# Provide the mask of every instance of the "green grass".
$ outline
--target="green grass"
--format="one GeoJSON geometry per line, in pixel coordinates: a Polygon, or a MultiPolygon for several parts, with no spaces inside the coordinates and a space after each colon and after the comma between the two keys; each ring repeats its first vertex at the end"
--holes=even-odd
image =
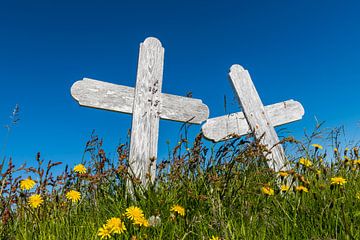
{"type": "Polygon", "coordinates": [[[101,149],[101,145],[97,140],[89,141],[86,151],[88,161],[83,162],[88,169],[86,174],[78,174],[68,167],[58,176],[51,176],[52,168],[61,163],[50,163],[45,166],[39,154],[37,158],[38,166],[17,168],[9,162],[1,164],[1,196],[0,211],[1,215],[0,234],[1,239],[100,239],[97,235],[99,229],[110,217],[120,217],[127,229],[123,234],[113,235],[112,239],[210,239],[213,235],[223,239],[360,239],[360,199],[356,198],[360,190],[360,168],[357,148],[335,152],[316,149],[307,142],[306,144],[286,139],[286,146],[291,147],[292,157],[288,160],[292,170],[288,172],[289,176],[283,178],[267,167],[267,161],[263,155],[265,148],[256,142],[248,142],[238,139],[208,148],[204,146],[200,134],[191,145],[185,138],[169,153],[169,157],[158,166],[158,177],[156,184],[145,189],[135,183],[138,181],[130,176],[127,163],[128,145],[121,145],[118,149],[118,159],[109,160],[101,149]],[[124,216],[125,210],[132,205],[142,209],[146,218],[157,216],[161,219],[160,223],[149,227],[137,226],[124,216]],[[19,181],[30,175],[37,181],[36,187],[28,191],[19,190],[19,181]],[[36,192],[44,198],[44,203],[34,210],[28,203],[28,197],[36,192]],[[81,201],[73,203],[64,196],[72,188],[82,193],[81,201]],[[187,214],[183,217],[169,210],[176,203],[185,208],[187,214]],[[331,177],[340,176],[348,181],[342,185],[331,184],[331,177]],[[300,156],[309,160],[314,164],[308,168],[298,163],[300,156]],[[274,195],[268,196],[261,191],[262,187],[268,187],[274,190],[274,195]],[[129,194],[126,183],[132,181],[135,187],[134,194],[129,194]],[[288,192],[281,193],[279,186],[286,183],[291,186],[288,192]],[[305,186],[309,192],[297,192],[295,186],[305,186]]]}

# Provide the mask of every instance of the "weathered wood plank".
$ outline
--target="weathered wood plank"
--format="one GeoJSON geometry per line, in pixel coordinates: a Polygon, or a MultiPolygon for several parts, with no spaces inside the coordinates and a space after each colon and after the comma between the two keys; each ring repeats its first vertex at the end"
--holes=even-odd
{"type": "Polygon", "coordinates": [[[164,49],[158,39],[154,38],[147,38],[144,42],[140,44],[140,50],[138,62],[137,76],[133,108],[132,132],[131,133],[129,160],[130,167],[134,175],[139,178],[143,185],[145,185],[149,182],[148,175],[149,173],[151,177],[151,181],[154,181],[155,176],[159,127],[160,113],[160,95],[162,87],[163,68],[164,56],[164,49]]]}
{"type": "MultiPolygon", "coordinates": [[[[204,137],[215,142],[222,141],[227,139],[231,139],[234,135],[238,136],[242,136],[251,133],[249,126],[246,120],[243,112],[238,112],[227,115],[208,119],[202,127],[204,137]]],[[[265,105],[265,110],[268,116],[272,126],[279,126],[288,123],[300,120],[304,114],[304,109],[301,103],[293,100],[289,100],[282,102],[266,106],[265,105]]]]}
{"type": "MultiPolygon", "coordinates": [[[[71,88],[71,94],[76,101],[78,101],[81,106],[83,106],[124,113],[132,114],[135,90],[134,88],[100,81],[87,78],[74,83],[71,88]]],[[[160,98],[160,118],[170,120],[182,122],[187,122],[195,124],[200,124],[208,118],[209,114],[209,108],[199,99],[197,99],[161,93],[160,98]]]]}
{"type": "Polygon", "coordinates": [[[271,153],[266,156],[269,160],[269,166],[273,168],[276,171],[287,170],[286,160],[283,148],[280,143],[278,145],[279,140],[275,130],[271,123],[269,118],[255,87],[247,70],[245,70],[241,65],[233,65],[230,69],[229,76],[233,87],[237,94],[239,102],[242,108],[251,131],[255,133],[255,138],[259,139],[261,136],[261,143],[271,150],[271,153]]]}

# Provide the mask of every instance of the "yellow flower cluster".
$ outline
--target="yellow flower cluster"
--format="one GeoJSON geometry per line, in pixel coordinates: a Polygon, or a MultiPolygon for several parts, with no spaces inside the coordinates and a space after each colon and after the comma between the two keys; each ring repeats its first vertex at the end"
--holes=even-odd
{"type": "Polygon", "coordinates": [[[110,238],[112,234],[121,234],[123,233],[127,230],[123,221],[122,222],[120,218],[113,217],[113,218],[108,219],[106,224],[99,228],[98,232],[98,236],[102,239],[110,238]]]}
{"type": "Polygon", "coordinates": [[[180,215],[181,216],[185,216],[185,210],[182,206],[178,205],[175,205],[169,210],[176,213],[180,215]]]}
{"type": "Polygon", "coordinates": [[[23,190],[29,190],[33,188],[35,186],[36,182],[30,178],[22,180],[20,182],[20,189],[23,190]]]}
{"type": "Polygon", "coordinates": [[[142,226],[147,227],[149,226],[149,222],[148,221],[145,217],[142,210],[139,207],[131,206],[125,210],[125,216],[129,219],[133,221],[133,224],[142,226]]]}
{"type": "MultiPolygon", "coordinates": [[[[98,230],[98,236],[102,239],[104,239],[111,238],[113,234],[121,234],[127,231],[125,224],[120,218],[114,217],[107,220],[106,224],[105,224],[101,227],[98,230]]],[[[133,206],[129,206],[125,211],[124,216],[125,216],[130,220],[131,220],[134,225],[144,226],[145,227],[149,227],[150,225],[148,221],[145,217],[143,212],[139,207],[133,206]]]]}

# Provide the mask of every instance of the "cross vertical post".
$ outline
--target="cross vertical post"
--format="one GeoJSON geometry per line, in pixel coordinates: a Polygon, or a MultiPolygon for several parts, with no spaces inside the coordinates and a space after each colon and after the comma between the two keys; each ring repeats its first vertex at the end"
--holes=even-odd
{"type": "Polygon", "coordinates": [[[144,42],[140,44],[140,50],[138,62],[137,76],[133,108],[133,113],[131,137],[130,144],[129,163],[131,170],[136,177],[139,178],[144,186],[147,182],[147,178],[150,178],[153,183],[155,176],[159,126],[161,101],[160,96],[162,86],[164,50],[159,40],[155,38],[147,38],[144,42]]]}
{"type": "Polygon", "coordinates": [[[285,153],[281,144],[279,144],[279,140],[275,130],[271,123],[263,104],[251,79],[249,72],[241,66],[236,64],[231,67],[229,75],[232,85],[237,94],[238,100],[242,108],[248,124],[256,139],[261,139],[261,143],[269,149],[271,148],[271,154],[266,156],[270,161],[269,165],[277,172],[281,170],[288,170],[288,167],[286,163],[285,153]]]}

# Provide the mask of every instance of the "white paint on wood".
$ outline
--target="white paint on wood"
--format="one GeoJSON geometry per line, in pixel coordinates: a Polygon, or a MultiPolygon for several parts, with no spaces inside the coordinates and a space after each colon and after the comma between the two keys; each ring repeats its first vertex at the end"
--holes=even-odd
{"type": "MultiPolygon", "coordinates": [[[[135,92],[135,88],[100,81],[87,78],[74,83],[71,88],[71,94],[76,101],[82,106],[90,107],[100,109],[131,114],[133,113],[133,105],[135,92]]],[[[200,124],[208,118],[209,114],[209,108],[199,99],[197,99],[161,93],[160,96],[160,118],[170,120],[182,122],[188,122],[194,124],[200,124]]]]}
{"type": "Polygon", "coordinates": [[[138,62],[136,86],[133,107],[133,113],[129,160],[129,165],[135,176],[139,178],[143,185],[146,185],[150,177],[153,182],[155,178],[155,173],[157,153],[158,137],[160,114],[160,95],[162,87],[164,53],[164,49],[158,39],[154,38],[147,38],[144,42],[140,44],[140,49],[138,62]]]}
{"type": "MultiPolygon", "coordinates": [[[[208,139],[216,142],[233,138],[234,136],[238,137],[252,133],[246,120],[243,112],[238,112],[227,115],[208,119],[202,127],[203,135],[208,139]]],[[[270,122],[272,126],[279,126],[288,123],[300,120],[304,114],[304,109],[300,102],[292,100],[282,102],[278,103],[267,106],[265,106],[265,110],[269,118],[270,122]]]]}
{"type": "Polygon", "coordinates": [[[283,148],[279,141],[277,134],[264,107],[255,87],[247,70],[245,70],[241,65],[233,65],[230,69],[229,76],[234,89],[237,94],[239,102],[241,106],[250,129],[255,134],[255,138],[259,139],[261,136],[261,143],[266,146],[270,150],[271,148],[271,153],[266,156],[269,160],[269,166],[273,168],[276,171],[287,170],[286,160],[283,148]]]}

